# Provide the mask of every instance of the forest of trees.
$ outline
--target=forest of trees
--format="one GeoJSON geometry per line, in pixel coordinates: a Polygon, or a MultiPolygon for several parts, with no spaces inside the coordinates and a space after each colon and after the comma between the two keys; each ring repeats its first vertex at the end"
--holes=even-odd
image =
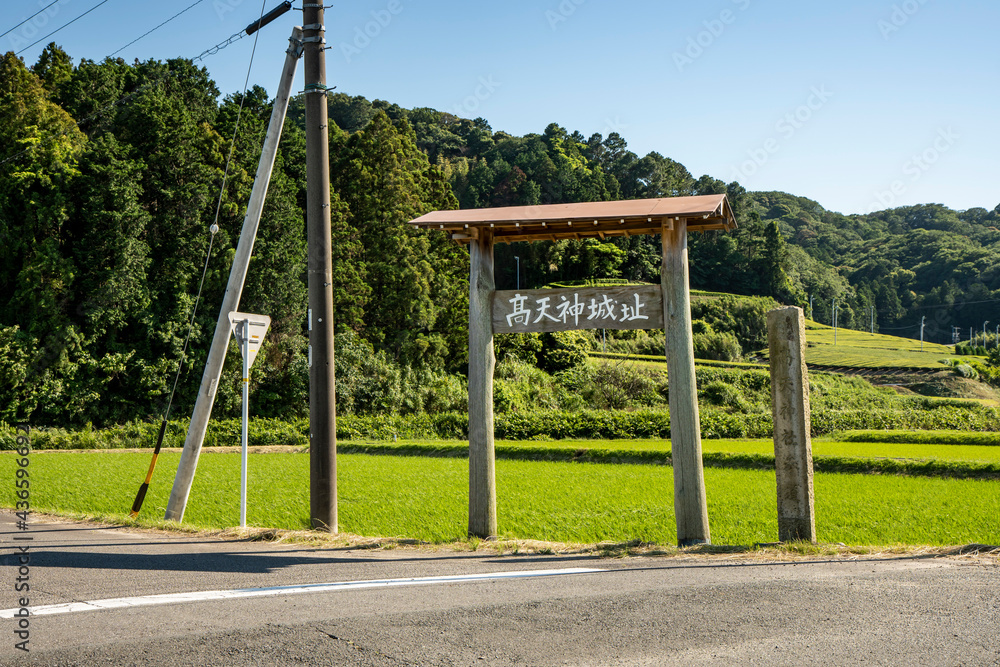
{"type": "MultiPolygon", "coordinates": [[[[706,175],[695,178],[684,166],[655,152],[641,158],[627,149],[626,141],[619,134],[583,136],[552,123],[541,134],[516,137],[492,129],[484,119],[467,120],[430,109],[403,109],[393,104],[340,94],[331,97],[330,114],[345,131],[358,131],[380,111],[396,122],[406,121],[415,129],[418,145],[447,177],[462,208],[490,206],[727,193],[740,226],[735,232],[694,235],[690,240],[691,288],[772,297],[785,303],[807,306],[812,296],[814,320],[830,325],[834,298],[838,306],[838,325],[868,330],[875,312],[875,330],[916,338],[924,316],[927,339],[950,344],[955,326],[964,340],[985,321],[1000,322],[1000,206],[956,211],[937,204],[902,207],[863,215],[844,215],[823,209],[816,201],[780,192],[747,192],[738,182],[726,183],[706,175]]],[[[659,272],[659,239],[652,237],[633,237],[602,243],[596,241],[500,246],[497,251],[498,286],[513,287],[514,255],[520,257],[522,283],[532,288],[549,282],[586,278],[624,278],[655,283],[659,272]]]]}
{"type": "MultiPolygon", "coordinates": [[[[184,344],[209,245],[211,251],[174,412],[189,412],[218,312],[270,110],[269,94],[259,87],[222,97],[205,70],[185,60],[80,62],[51,44],[33,66],[8,53],[0,59],[0,419],[52,424],[111,423],[161,414],[184,344]],[[213,238],[208,229],[216,219],[221,230],[213,238]]],[[[516,136],[493,130],[486,121],[340,94],[330,95],[330,141],[337,333],[353,359],[394,368],[400,384],[452,387],[465,366],[468,254],[441,234],[411,230],[406,221],[435,209],[728,193],[740,226],[735,232],[694,235],[690,242],[692,288],[768,297],[804,307],[813,297],[815,320],[829,324],[832,299],[838,299],[840,326],[868,328],[874,306],[879,331],[917,337],[922,316],[927,339],[950,343],[952,326],[981,328],[986,319],[1000,325],[1000,207],[957,212],[937,204],[899,208],[863,216],[832,213],[810,200],[777,192],[751,193],[706,175],[696,178],[682,165],[656,152],[639,158],[618,134],[586,136],[551,123],[539,134],[516,136]]],[[[304,415],[307,377],[305,322],[305,149],[302,102],[294,101],[285,128],[240,309],[272,316],[267,345],[254,370],[255,411],[263,416],[304,415]]],[[[497,287],[513,288],[519,264],[521,285],[531,287],[592,277],[658,282],[659,238],[633,238],[502,245],[496,249],[497,287]]],[[[235,345],[215,409],[236,414],[239,401],[235,345]]]]}

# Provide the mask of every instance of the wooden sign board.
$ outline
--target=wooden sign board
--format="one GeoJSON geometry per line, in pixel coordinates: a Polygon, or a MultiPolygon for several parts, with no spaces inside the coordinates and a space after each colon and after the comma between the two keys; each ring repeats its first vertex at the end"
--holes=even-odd
{"type": "Polygon", "coordinates": [[[661,286],[656,285],[596,287],[530,290],[499,290],[494,292],[492,310],[493,333],[503,333],[551,332],[584,329],[663,329],[663,320],[661,286]]]}

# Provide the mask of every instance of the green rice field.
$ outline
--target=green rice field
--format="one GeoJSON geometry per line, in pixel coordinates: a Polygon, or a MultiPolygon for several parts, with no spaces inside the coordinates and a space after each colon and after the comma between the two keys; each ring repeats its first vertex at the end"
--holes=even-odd
{"type": "MultiPolygon", "coordinates": [[[[673,512],[672,470],[669,466],[510,460],[497,460],[498,520],[501,537],[584,543],[637,540],[670,545],[676,540],[673,512]]],[[[1000,543],[1000,482],[992,480],[845,474],[817,474],[814,482],[818,540],[861,545],[1000,543]]],[[[413,538],[430,542],[448,542],[466,539],[468,462],[460,458],[341,454],[338,458],[340,531],[361,535],[413,538]]],[[[39,451],[30,456],[32,510],[124,521],[150,458],[149,452],[39,451]]],[[[770,471],[705,468],[713,544],[747,545],[777,540],[774,472],[770,471]]],[[[254,453],[249,460],[248,523],[253,526],[293,529],[308,527],[308,453],[254,453]]],[[[221,528],[238,524],[239,454],[203,452],[184,522],[196,527],[221,528]]],[[[163,453],[140,519],[151,524],[161,519],[180,454],[163,453]]],[[[0,453],[0,479],[14,480],[15,453],[0,453]]],[[[13,507],[13,482],[0,497],[4,506],[13,507]]]]}

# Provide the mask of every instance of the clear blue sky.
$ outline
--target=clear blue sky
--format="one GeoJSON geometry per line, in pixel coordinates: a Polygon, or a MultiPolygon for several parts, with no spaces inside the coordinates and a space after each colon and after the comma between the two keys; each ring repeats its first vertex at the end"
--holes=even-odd
{"type": "MultiPolygon", "coordinates": [[[[957,209],[999,205],[1000,103],[1000,4],[993,0],[842,0],[838,2],[731,0],[691,2],[580,0],[508,0],[502,3],[414,0],[354,0],[327,9],[328,84],[345,93],[389,100],[405,107],[425,106],[488,119],[494,129],[519,134],[542,131],[550,121],[584,134],[620,132],[639,156],[653,150],[682,163],[694,174],[739,181],[749,190],[780,190],[815,199],[826,208],[850,214],[915,203],[941,203],[957,209]]],[[[75,59],[101,59],[195,1],[154,2],[110,0],[40,45],[27,45],[94,6],[101,0],[59,0],[37,29],[21,27],[0,39],[0,50],[22,50],[26,63],[33,64],[45,42],[56,41],[75,59]]],[[[206,0],[118,55],[127,59],[193,57],[238,31],[260,14],[261,0],[206,0]]],[[[274,91],[290,26],[301,21],[301,12],[293,11],[261,31],[250,81],[274,91]]],[[[245,38],[203,62],[224,94],[241,91],[254,38],[245,38]]],[[[0,30],[6,30],[53,0],[5,0],[0,30]]]]}

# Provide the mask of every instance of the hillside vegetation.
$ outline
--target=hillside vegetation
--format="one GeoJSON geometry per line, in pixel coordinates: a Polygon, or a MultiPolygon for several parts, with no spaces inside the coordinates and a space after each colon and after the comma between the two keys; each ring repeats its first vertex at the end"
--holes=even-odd
{"type": "MultiPolygon", "coordinates": [[[[727,193],[740,227],[733,232],[692,235],[690,246],[692,288],[754,297],[695,299],[696,353],[705,359],[738,360],[761,348],[760,314],[774,303],[815,304],[815,318],[825,323],[836,297],[843,329],[869,325],[868,307],[877,309],[877,329],[914,336],[923,316],[928,341],[950,342],[952,326],[980,331],[985,319],[1000,323],[1000,208],[956,211],[932,204],[851,217],[829,212],[810,200],[781,193],[748,193],[740,184],[691,174],[683,165],[657,152],[638,157],[619,134],[585,136],[554,123],[522,137],[493,129],[485,119],[465,119],[429,108],[413,109],[338,93],[330,96],[330,146],[338,387],[341,414],[414,414],[462,409],[467,338],[468,254],[441,234],[411,230],[406,221],[435,209],[727,193]]],[[[101,425],[153,419],[162,413],[181,357],[187,364],[172,411],[189,414],[228,274],[271,106],[266,90],[221,96],[206,71],[186,60],[77,62],[52,43],[32,66],[10,53],[0,58],[0,419],[58,426],[101,425]],[[185,342],[203,267],[208,267],[186,354],[185,342]]],[[[254,411],[264,417],[295,419],[305,416],[307,388],[303,106],[297,99],[289,112],[240,309],[271,315],[272,324],[251,384],[254,411]]],[[[534,287],[579,279],[659,282],[660,240],[653,237],[627,237],[605,242],[594,240],[502,245],[496,251],[497,288],[534,287]]],[[[597,403],[614,410],[636,403],[594,393],[589,352],[648,353],[659,345],[656,333],[601,337],[575,332],[496,343],[502,361],[510,355],[533,369],[499,381],[501,406],[518,404],[501,382],[532,384],[533,371],[562,379],[550,402],[566,411],[597,403]]],[[[234,345],[217,395],[215,413],[222,417],[239,414],[239,366],[234,345]]],[[[642,404],[655,405],[659,390],[646,387],[642,404]]],[[[984,378],[993,372],[966,364],[984,378]]]]}

